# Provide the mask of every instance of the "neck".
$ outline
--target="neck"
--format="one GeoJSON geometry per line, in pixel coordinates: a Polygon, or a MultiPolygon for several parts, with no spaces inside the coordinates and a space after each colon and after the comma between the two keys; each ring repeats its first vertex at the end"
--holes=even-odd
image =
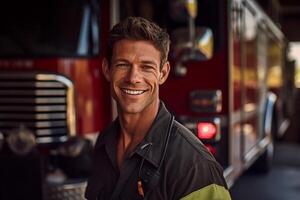
{"type": "Polygon", "coordinates": [[[118,159],[119,167],[120,167],[124,158],[128,153],[132,152],[137,145],[143,140],[151,126],[158,112],[159,106],[159,100],[156,104],[154,101],[153,105],[151,105],[146,108],[142,112],[136,113],[126,113],[118,112],[119,114],[119,120],[121,128],[120,133],[120,135],[118,143],[118,159]]]}

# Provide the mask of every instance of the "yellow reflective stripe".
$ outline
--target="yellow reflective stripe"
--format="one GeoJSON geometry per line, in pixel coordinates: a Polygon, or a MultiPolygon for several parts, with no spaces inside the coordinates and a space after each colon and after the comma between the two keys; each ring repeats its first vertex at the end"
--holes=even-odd
{"type": "Polygon", "coordinates": [[[193,192],[182,198],[180,199],[183,200],[231,200],[230,194],[229,193],[227,189],[222,186],[220,186],[216,184],[212,184],[205,187],[193,192]]]}

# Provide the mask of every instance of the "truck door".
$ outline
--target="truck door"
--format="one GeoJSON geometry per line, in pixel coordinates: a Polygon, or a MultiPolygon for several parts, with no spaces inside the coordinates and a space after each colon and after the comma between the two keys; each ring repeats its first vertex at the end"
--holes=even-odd
{"type": "Polygon", "coordinates": [[[243,23],[244,27],[242,30],[242,72],[241,76],[242,86],[242,91],[241,95],[242,101],[241,110],[242,122],[242,143],[242,157],[246,162],[254,156],[251,152],[252,149],[259,140],[258,117],[259,119],[259,99],[260,93],[259,82],[257,50],[258,41],[257,26],[255,11],[248,4],[244,4],[244,8],[243,23]]]}

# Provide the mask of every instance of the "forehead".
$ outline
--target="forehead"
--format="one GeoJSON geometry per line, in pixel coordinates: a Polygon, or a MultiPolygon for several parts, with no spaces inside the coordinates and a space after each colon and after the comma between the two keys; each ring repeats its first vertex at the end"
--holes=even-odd
{"type": "Polygon", "coordinates": [[[151,42],[147,41],[140,41],[124,39],[119,41],[114,44],[113,51],[112,59],[118,59],[123,58],[130,59],[134,59],[136,58],[144,60],[156,60],[160,63],[160,51],[156,49],[154,45],[151,42]]]}

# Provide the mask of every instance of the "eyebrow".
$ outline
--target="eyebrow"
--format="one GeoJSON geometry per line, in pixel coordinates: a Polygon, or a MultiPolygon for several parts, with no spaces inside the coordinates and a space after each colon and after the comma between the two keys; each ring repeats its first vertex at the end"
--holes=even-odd
{"type": "Polygon", "coordinates": [[[125,59],[121,58],[120,59],[116,59],[114,62],[114,63],[119,62],[125,62],[129,63],[129,61],[125,59]]]}
{"type": "MultiPolygon", "coordinates": [[[[155,65],[157,65],[157,63],[153,61],[149,60],[144,60],[146,61],[141,61],[142,64],[155,65]]],[[[127,59],[121,58],[117,59],[112,63],[124,62],[129,63],[130,63],[127,59]]]]}

